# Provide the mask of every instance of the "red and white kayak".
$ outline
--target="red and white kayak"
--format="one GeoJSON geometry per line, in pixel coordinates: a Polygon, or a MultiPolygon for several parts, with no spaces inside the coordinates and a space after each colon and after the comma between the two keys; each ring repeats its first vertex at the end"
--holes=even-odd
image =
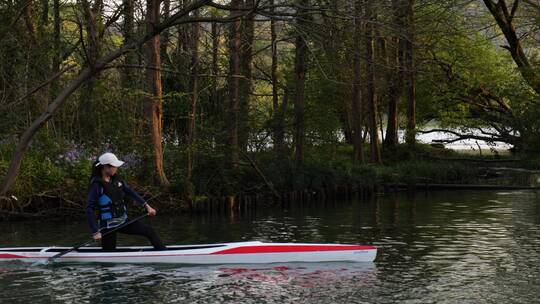
{"type": "MultiPolygon", "coordinates": [[[[134,263],[164,263],[187,264],[238,264],[304,262],[329,262],[336,261],[373,262],[376,256],[377,250],[374,246],[342,244],[280,243],[265,243],[257,241],[246,242],[194,245],[167,246],[167,250],[157,251],[148,246],[132,247],[119,247],[113,252],[103,252],[100,247],[83,247],[59,257],[55,262],[134,263]]],[[[28,262],[36,262],[41,261],[70,248],[66,247],[20,247],[18,248],[0,248],[0,262],[18,260],[28,262]]]]}

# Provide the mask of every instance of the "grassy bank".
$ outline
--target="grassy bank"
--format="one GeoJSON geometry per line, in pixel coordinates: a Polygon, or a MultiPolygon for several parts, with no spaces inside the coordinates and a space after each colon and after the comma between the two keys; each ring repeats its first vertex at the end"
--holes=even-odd
{"type": "MultiPolygon", "coordinates": [[[[276,158],[274,153],[266,152],[252,153],[244,155],[237,170],[231,170],[219,154],[198,154],[193,177],[189,182],[185,177],[185,160],[182,154],[168,148],[165,154],[166,171],[172,186],[166,189],[151,186],[137,153],[121,151],[116,153],[128,163],[120,171],[121,175],[136,189],[148,199],[167,209],[182,210],[200,202],[221,198],[232,193],[241,196],[261,195],[271,197],[276,193],[280,194],[303,190],[325,189],[343,185],[371,187],[381,185],[450,184],[490,184],[522,185],[528,182],[527,177],[511,179],[499,176],[490,176],[489,168],[504,166],[539,168],[540,162],[531,159],[506,163],[512,156],[482,158],[472,155],[462,155],[450,150],[420,144],[414,149],[399,147],[388,156],[384,164],[355,164],[351,161],[352,147],[348,145],[330,145],[310,148],[304,167],[298,168],[286,157],[276,158]]],[[[18,200],[3,200],[2,212],[32,214],[41,213],[47,210],[60,210],[79,214],[84,206],[91,164],[98,152],[72,143],[43,143],[34,146],[25,157],[15,186],[11,192],[18,200]]],[[[0,152],[0,175],[5,175],[13,147],[4,144],[0,152]]],[[[114,146],[109,148],[113,151],[117,151],[114,146]]]]}

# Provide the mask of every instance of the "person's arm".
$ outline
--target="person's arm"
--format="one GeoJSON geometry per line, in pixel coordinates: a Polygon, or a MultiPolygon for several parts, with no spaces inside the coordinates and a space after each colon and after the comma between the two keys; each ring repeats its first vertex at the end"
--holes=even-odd
{"type": "Polygon", "coordinates": [[[90,187],[88,194],[86,208],[86,213],[87,221],[91,230],[94,235],[98,233],[99,233],[97,222],[95,218],[94,210],[99,198],[100,192],[99,186],[97,183],[93,183],[90,187]]]}
{"type": "Polygon", "coordinates": [[[123,184],[123,188],[126,195],[127,196],[131,198],[145,208],[149,215],[152,216],[156,215],[156,210],[149,205],[136,191],[129,187],[127,183],[124,180],[123,184]]]}
{"type": "Polygon", "coordinates": [[[135,201],[144,207],[147,204],[143,197],[139,195],[136,191],[129,187],[127,183],[124,180],[123,184],[123,188],[124,192],[126,195],[127,196],[135,201]]]}

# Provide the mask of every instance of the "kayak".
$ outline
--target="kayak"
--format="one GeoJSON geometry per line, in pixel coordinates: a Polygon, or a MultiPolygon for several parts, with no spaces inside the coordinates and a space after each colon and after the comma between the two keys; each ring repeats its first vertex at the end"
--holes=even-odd
{"type": "MultiPolygon", "coordinates": [[[[164,263],[187,264],[243,264],[301,262],[329,262],[336,261],[369,262],[374,261],[377,251],[376,247],[363,245],[341,244],[286,243],[265,243],[258,241],[241,242],[216,244],[186,245],[168,245],[166,250],[156,250],[151,246],[119,247],[113,252],[105,252],[99,247],[82,247],[66,254],[54,260],[55,262],[114,263],[164,263]]],[[[43,261],[61,252],[70,249],[70,247],[19,247],[17,248],[0,248],[0,261],[15,261],[34,262],[43,261]]]]}

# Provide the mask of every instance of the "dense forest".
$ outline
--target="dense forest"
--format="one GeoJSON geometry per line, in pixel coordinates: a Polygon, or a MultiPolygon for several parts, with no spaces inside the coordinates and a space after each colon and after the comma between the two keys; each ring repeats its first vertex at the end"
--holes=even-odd
{"type": "Polygon", "coordinates": [[[530,161],[540,149],[540,0],[335,0],[188,0],[75,0],[1,0],[0,5],[0,172],[0,210],[15,212],[38,209],[55,201],[75,209],[84,202],[91,163],[102,152],[111,151],[127,162],[120,172],[148,198],[191,206],[214,197],[233,207],[240,196],[265,194],[276,198],[289,191],[328,188],[336,185],[414,182],[427,178],[434,182],[467,183],[476,170],[467,163],[439,162],[433,163],[433,159],[457,157],[443,144],[468,139],[511,145],[511,156],[501,156],[495,149],[492,158],[512,157],[530,161]],[[447,133],[447,138],[431,145],[417,141],[418,135],[432,132],[447,133]]]}

